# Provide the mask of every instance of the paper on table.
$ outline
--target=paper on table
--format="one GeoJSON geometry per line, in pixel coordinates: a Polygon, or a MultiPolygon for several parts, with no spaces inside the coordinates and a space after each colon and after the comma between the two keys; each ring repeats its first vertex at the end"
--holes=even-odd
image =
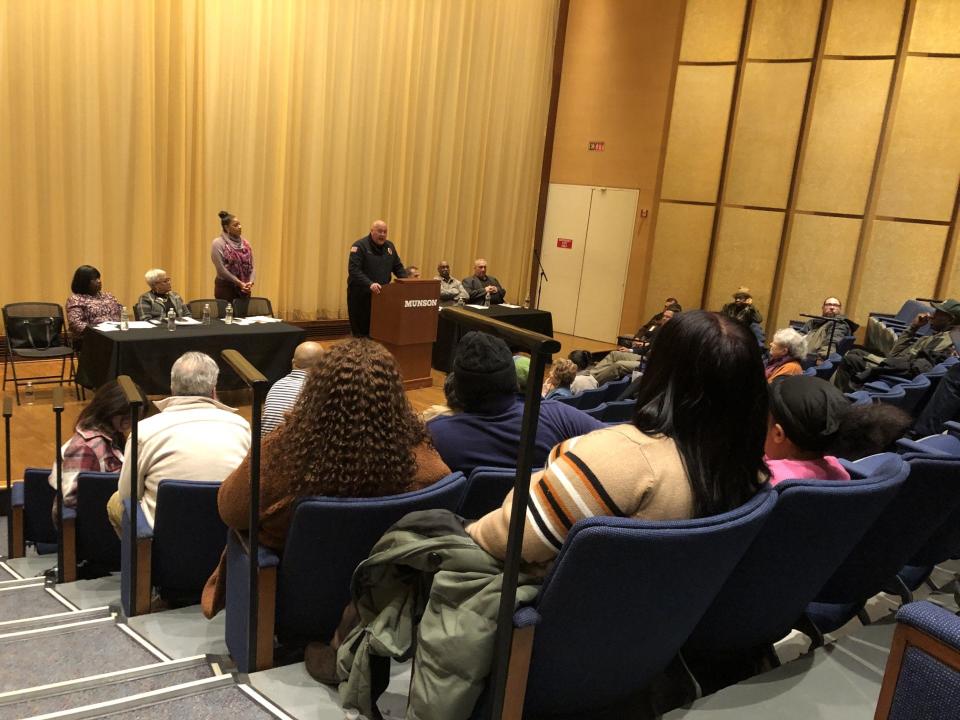
{"type": "Polygon", "coordinates": [[[94,326],[95,329],[100,331],[107,332],[118,331],[119,327],[118,323],[110,321],[105,321],[107,322],[102,322],[94,326]]]}
{"type": "Polygon", "coordinates": [[[500,303],[501,308],[502,307],[511,308],[517,309],[521,307],[520,305],[510,304],[504,303],[500,303]]]}
{"type": "Polygon", "coordinates": [[[182,317],[175,320],[177,325],[197,325],[201,324],[201,322],[191,317],[182,317]]]}
{"type": "Polygon", "coordinates": [[[467,307],[484,310],[485,309],[489,309],[488,307],[481,304],[466,304],[466,308],[467,307]]]}
{"type": "Polygon", "coordinates": [[[271,323],[281,322],[280,319],[267,316],[249,316],[244,318],[236,318],[233,320],[233,324],[244,325],[271,323]]]}

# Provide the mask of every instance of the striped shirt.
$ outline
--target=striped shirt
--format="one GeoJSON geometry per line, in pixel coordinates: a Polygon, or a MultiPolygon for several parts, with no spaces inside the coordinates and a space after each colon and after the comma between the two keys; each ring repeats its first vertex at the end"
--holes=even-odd
{"type": "MultiPolygon", "coordinates": [[[[667,437],[648,437],[631,425],[618,425],[565,441],[554,447],[549,456],[545,469],[531,476],[522,547],[522,559],[529,563],[544,563],[552,560],[559,551],[569,531],[578,520],[595,516],[631,517],[646,519],[681,519],[693,517],[693,495],[674,441],[667,437]]],[[[467,531],[478,544],[494,556],[503,559],[505,555],[513,495],[511,491],[502,506],[467,527],[467,531]]]]}
{"type": "Polygon", "coordinates": [[[276,429],[285,419],[286,414],[292,410],[296,404],[306,378],[306,370],[294,369],[291,373],[280,379],[272,386],[267,395],[264,404],[261,427],[261,435],[264,436],[276,429]]]}

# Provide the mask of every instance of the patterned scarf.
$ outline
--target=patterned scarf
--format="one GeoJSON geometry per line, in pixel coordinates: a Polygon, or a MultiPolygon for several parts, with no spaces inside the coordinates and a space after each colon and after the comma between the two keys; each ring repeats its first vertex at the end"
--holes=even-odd
{"type": "Polygon", "coordinates": [[[241,237],[241,247],[237,247],[227,233],[221,233],[225,241],[223,249],[224,267],[242,282],[249,282],[253,269],[252,248],[246,240],[241,237]]]}

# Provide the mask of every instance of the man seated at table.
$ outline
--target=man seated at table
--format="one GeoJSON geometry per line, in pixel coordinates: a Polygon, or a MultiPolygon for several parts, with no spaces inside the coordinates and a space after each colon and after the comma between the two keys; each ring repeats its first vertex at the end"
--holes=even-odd
{"type": "MultiPolygon", "coordinates": [[[[236,411],[216,400],[216,384],[219,370],[214,360],[206,354],[188,351],[176,361],[171,370],[171,383],[172,396],[155,402],[159,413],[140,422],[137,467],[139,500],[148,524],[154,526],[158,485],[162,479],[205,481],[222,481],[243,461],[250,447],[250,426],[236,411]]],[[[131,443],[127,443],[120,473],[118,492],[113,494],[107,504],[108,517],[119,536],[121,529],[124,498],[129,498],[131,443]]]]}
{"type": "Polygon", "coordinates": [[[286,414],[292,410],[296,404],[308,373],[317,363],[324,352],[323,346],[318,342],[306,341],[296,347],[292,361],[292,371],[284,377],[275,382],[269,391],[264,402],[261,426],[261,434],[264,436],[276,429],[285,419],[286,414]]]}
{"type": "Polygon", "coordinates": [[[491,305],[504,303],[505,291],[496,278],[487,274],[487,263],[485,259],[479,258],[474,262],[474,274],[463,280],[463,286],[468,294],[468,302],[475,304],[483,304],[488,293],[491,305]]]}
{"type": "Polygon", "coordinates": [[[469,296],[461,281],[451,277],[449,263],[445,260],[441,260],[437,267],[438,274],[434,279],[440,280],[440,298],[441,304],[452,304],[461,301],[466,302],[469,296]]]}
{"type": "Polygon", "coordinates": [[[171,279],[165,270],[156,268],[146,271],[144,278],[150,290],[140,296],[137,305],[137,317],[142,320],[161,319],[166,317],[169,310],[174,310],[177,318],[191,317],[191,312],[189,306],[183,302],[182,297],[171,289],[172,283],[171,279]]]}
{"type": "MultiPolygon", "coordinates": [[[[458,346],[453,366],[454,393],[463,411],[453,415],[436,417],[427,424],[434,446],[451,470],[459,470],[467,474],[478,466],[516,467],[524,405],[523,399],[517,395],[518,381],[514,359],[507,344],[500,338],[481,332],[472,331],[463,336],[458,346]]],[[[542,467],[552,447],[561,441],[590,432],[604,425],[583,412],[560,402],[549,400],[542,402],[536,434],[533,467],[542,467]]]]}

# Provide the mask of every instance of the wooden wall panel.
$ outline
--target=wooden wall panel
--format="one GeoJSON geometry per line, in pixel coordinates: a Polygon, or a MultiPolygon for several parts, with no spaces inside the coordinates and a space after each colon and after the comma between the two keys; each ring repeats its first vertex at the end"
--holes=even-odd
{"type": "Polygon", "coordinates": [[[812,118],[803,172],[799,181],[797,208],[804,210],[857,214],[864,212],[893,64],[893,60],[825,60],[822,65],[818,91],[812,118]]]}
{"type": "Polygon", "coordinates": [[[956,0],[918,0],[908,50],[915,52],[960,53],[960,3],[956,0]]]}
{"type": "Polygon", "coordinates": [[[904,0],[834,0],[825,50],[828,55],[894,55],[896,51],[904,5],[904,0]]]}
{"type": "Polygon", "coordinates": [[[680,59],[683,62],[737,61],[746,2],[744,0],[687,0],[680,59]]]}
{"type": "Polygon", "coordinates": [[[904,76],[881,186],[878,207],[878,215],[947,221],[951,217],[960,170],[960,58],[907,57],[904,76]]]}
{"type": "Polygon", "coordinates": [[[861,223],[859,219],[799,214],[794,218],[789,250],[785,258],[786,270],[780,296],[780,312],[769,327],[784,328],[791,319],[797,319],[800,312],[819,313],[823,299],[831,295],[838,296],[845,305],[861,223]]]}
{"type": "Polygon", "coordinates": [[[777,59],[790,58],[812,58],[815,44],[821,4],[820,0],[756,0],[751,35],[747,58],[777,59]]]}
{"type": "Polygon", "coordinates": [[[874,223],[873,237],[864,266],[862,287],[856,313],[865,318],[868,312],[895,312],[907,297],[929,297],[934,295],[948,229],[944,226],[938,226],[878,220],[874,223]]]}
{"type": "Polygon", "coordinates": [[[663,198],[715,202],[719,179],[734,77],[734,68],[730,66],[682,66],[678,69],[661,194],[663,198]]]}
{"type": "Polygon", "coordinates": [[[782,208],[786,206],[796,151],[810,67],[810,63],[748,63],[745,70],[733,147],[730,155],[725,203],[782,208]]]}
{"type": "Polygon", "coordinates": [[[663,299],[669,296],[676,296],[684,308],[693,308],[699,305],[706,269],[707,256],[714,211],[712,207],[666,203],[661,203],[658,212],[658,220],[655,235],[650,277],[641,323],[653,313],[662,309],[663,299]]]}
{"type": "Polygon", "coordinates": [[[750,288],[757,307],[765,317],[769,306],[771,286],[777,259],[778,242],[782,228],[784,213],[733,208],[725,208],[720,226],[707,306],[710,309],[718,309],[730,300],[737,287],[746,286],[750,288]]]}

